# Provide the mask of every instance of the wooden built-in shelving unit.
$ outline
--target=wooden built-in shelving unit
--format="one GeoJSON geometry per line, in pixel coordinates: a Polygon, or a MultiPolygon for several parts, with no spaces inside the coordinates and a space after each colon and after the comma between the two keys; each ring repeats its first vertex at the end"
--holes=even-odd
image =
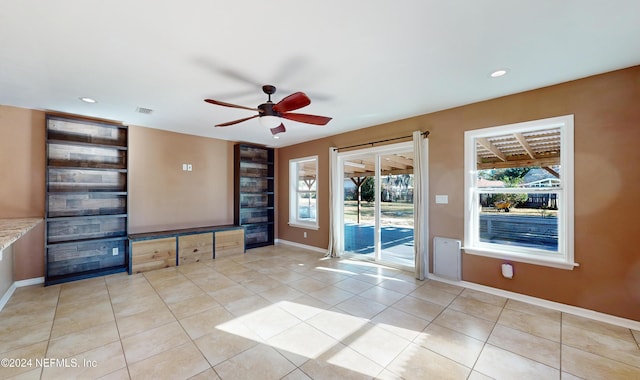
{"type": "Polygon", "coordinates": [[[245,144],[236,144],[234,151],[234,224],[246,227],[246,249],[274,244],[274,149],[265,147],[245,144]]]}
{"type": "Polygon", "coordinates": [[[128,212],[127,201],[128,180],[127,176],[128,162],[128,130],[126,126],[77,118],[46,115],[46,157],[47,161],[46,184],[45,246],[46,262],[45,284],[47,285],[118,272],[126,271],[128,266],[127,241],[128,212]]]}

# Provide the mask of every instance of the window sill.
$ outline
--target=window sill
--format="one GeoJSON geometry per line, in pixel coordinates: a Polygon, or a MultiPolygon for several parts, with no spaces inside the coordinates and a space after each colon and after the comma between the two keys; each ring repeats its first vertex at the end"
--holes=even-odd
{"type": "Polygon", "coordinates": [[[315,224],[307,224],[301,223],[289,222],[288,225],[292,227],[308,229],[313,230],[318,230],[319,228],[319,226],[315,224]]]}
{"type": "Polygon", "coordinates": [[[494,258],[537,265],[550,267],[568,270],[572,270],[580,264],[573,262],[569,262],[563,259],[558,259],[543,257],[537,255],[511,252],[492,249],[473,247],[469,248],[463,247],[465,254],[469,254],[494,258]]]}

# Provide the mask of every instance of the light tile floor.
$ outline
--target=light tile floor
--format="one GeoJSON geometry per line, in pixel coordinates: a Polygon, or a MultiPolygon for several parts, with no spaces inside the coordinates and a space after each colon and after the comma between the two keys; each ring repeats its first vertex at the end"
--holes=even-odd
{"type": "Polygon", "coordinates": [[[436,281],[418,281],[409,273],[364,262],[323,258],[321,254],[283,245],[250,250],[247,254],[129,276],[121,274],[47,287],[38,286],[18,288],[0,315],[0,358],[11,359],[0,367],[0,378],[45,379],[97,378],[112,379],[357,379],[362,378],[403,379],[640,379],[640,332],[436,281]]]}

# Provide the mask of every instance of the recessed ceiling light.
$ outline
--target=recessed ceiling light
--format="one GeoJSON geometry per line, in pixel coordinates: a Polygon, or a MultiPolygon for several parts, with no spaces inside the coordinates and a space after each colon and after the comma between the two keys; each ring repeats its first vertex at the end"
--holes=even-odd
{"type": "Polygon", "coordinates": [[[89,97],[80,97],[79,99],[84,102],[89,103],[96,103],[98,102],[94,99],[89,97]]]}
{"type": "Polygon", "coordinates": [[[273,135],[274,140],[275,139],[279,139],[280,137],[276,135],[273,135]]]}
{"type": "Polygon", "coordinates": [[[494,71],[489,75],[493,78],[495,78],[503,76],[507,74],[509,70],[505,68],[506,69],[499,69],[494,71]]]}

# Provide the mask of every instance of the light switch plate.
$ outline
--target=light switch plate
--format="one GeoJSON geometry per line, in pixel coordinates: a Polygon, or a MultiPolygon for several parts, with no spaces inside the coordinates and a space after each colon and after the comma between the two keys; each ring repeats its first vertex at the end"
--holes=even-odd
{"type": "Polygon", "coordinates": [[[436,195],[435,198],[435,203],[438,204],[448,204],[448,195],[436,195]]]}
{"type": "Polygon", "coordinates": [[[187,164],[182,164],[182,169],[183,171],[187,171],[187,164]]]}
{"type": "Polygon", "coordinates": [[[192,168],[192,164],[187,164],[187,171],[192,171],[193,167],[192,168]]]}

